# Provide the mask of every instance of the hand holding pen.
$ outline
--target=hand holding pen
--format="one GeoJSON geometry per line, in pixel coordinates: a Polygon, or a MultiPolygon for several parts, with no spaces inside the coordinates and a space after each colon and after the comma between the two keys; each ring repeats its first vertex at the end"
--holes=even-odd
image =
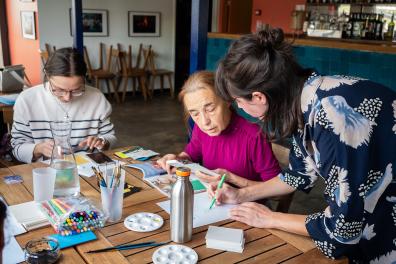
{"type": "MultiPolygon", "coordinates": [[[[217,186],[217,190],[216,191],[221,189],[223,185],[226,178],[226,174],[223,174],[220,181],[219,182],[217,186]]],[[[213,196],[209,209],[213,209],[212,208],[214,205],[216,201],[216,196],[213,196]]]]}
{"type": "MultiPolygon", "coordinates": [[[[232,186],[226,183],[222,183],[220,188],[219,188],[221,181],[221,180],[217,183],[210,183],[208,187],[208,192],[209,196],[213,198],[211,204],[213,203],[220,204],[238,204],[240,203],[239,198],[239,193],[240,189],[232,187],[232,186]]],[[[223,176],[225,175],[227,174],[223,174],[223,176]]],[[[225,182],[225,178],[224,176],[224,180],[225,182]]]]}

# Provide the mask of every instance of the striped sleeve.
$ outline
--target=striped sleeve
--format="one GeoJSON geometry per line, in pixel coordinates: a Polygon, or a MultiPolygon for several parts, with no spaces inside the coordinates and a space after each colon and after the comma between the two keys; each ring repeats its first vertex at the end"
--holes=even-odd
{"type": "Polygon", "coordinates": [[[26,118],[28,112],[26,112],[27,110],[23,100],[17,100],[14,109],[13,123],[11,133],[11,141],[12,151],[15,158],[22,162],[28,163],[32,162],[33,156],[33,152],[35,145],[30,126],[29,122],[26,118]]]}
{"type": "Polygon", "coordinates": [[[115,145],[116,141],[114,126],[110,121],[110,117],[112,110],[111,104],[106,100],[105,103],[105,108],[103,116],[100,118],[98,131],[99,129],[99,135],[109,142],[110,146],[108,147],[112,148],[115,145]]]}

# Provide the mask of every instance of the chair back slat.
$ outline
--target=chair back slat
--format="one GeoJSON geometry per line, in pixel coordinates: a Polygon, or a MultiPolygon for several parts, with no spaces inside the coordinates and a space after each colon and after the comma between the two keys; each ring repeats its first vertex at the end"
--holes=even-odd
{"type": "Polygon", "coordinates": [[[89,78],[92,78],[92,67],[89,56],[87,50],[86,46],[85,45],[83,49],[84,53],[84,59],[87,66],[88,74],[89,78]]]}
{"type": "Polygon", "coordinates": [[[49,56],[48,51],[46,51],[39,49],[38,51],[40,55],[41,63],[42,61],[42,63],[43,68],[48,60],[49,56]]]}

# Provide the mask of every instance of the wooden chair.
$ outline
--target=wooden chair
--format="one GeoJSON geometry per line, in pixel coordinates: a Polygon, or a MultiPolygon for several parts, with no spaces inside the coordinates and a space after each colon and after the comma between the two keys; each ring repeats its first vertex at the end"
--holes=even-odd
{"type": "MultiPolygon", "coordinates": [[[[130,78],[132,81],[133,94],[135,97],[136,89],[136,80],[138,81],[139,87],[143,95],[145,101],[147,101],[148,95],[149,97],[149,92],[146,83],[147,83],[146,78],[147,77],[146,72],[146,67],[147,67],[146,63],[140,68],[141,57],[143,52],[142,48],[142,44],[140,44],[135,67],[133,67],[132,58],[132,48],[130,44],[128,48],[128,53],[121,51],[122,49],[121,44],[118,44],[118,50],[120,51],[119,55],[119,59],[121,67],[121,78],[122,76],[120,87],[123,82],[122,91],[122,96],[121,101],[124,102],[127,88],[130,78]]],[[[147,59],[144,60],[147,61],[147,59]]]]}
{"type": "MultiPolygon", "coordinates": [[[[273,143],[272,146],[273,152],[279,163],[282,169],[288,167],[289,161],[289,149],[285,147],[278,144],[273,143]]],[[[294,195],[294,191],[293,193],[277,197],[274,197],[270,199],[277,202],[277,204],[276,211],[281,212],[287,213],[290,207],[294,195]]]]}
{"type": "Polygon", "coordinates": [[[42,65],[44,67],[47,61],[48,61],[49,55],[48,51],[46,51],[39,49],[38,52],[39,52],[42,65]]]}
{"type": "Polygon", "coordinates": [[[51,49],[51,45],[47,43],[45,43],[45,49],[47,52],[49,56],[53,54],[52,53],[56,51],[56,47],[54,45],[51,49]]]}
{"type": "Polygon", "coordinates": [[[103,69],[103,61],[102,54],[105,49],[103,43],[100,43],[100,54],[99,59],[100,67],[97,69],[93,69],[90,61],[88,53],[86,47],[84,47],[84,55],[88,70],[88,75],[90,79],[94,81],[94,86],[100,90],[100,82],[103,81],[105,82],[108,93],[110,97],[112,92],[111,87],[113,88],[114,96],[117,103],[121,102],[119,101],[118,89],[115,80],[116,74],[113,73],[113,66],[118,62],[113,60],[114,56],[112,56],[113,52],[112,44],[111,44],[107,53],[107,64],[103,69]]]}
{"type": "Polygon", "coordinates": [[[152,50],[150,45],[150,47],[146,52],[148,53],[147,60],[148,58],[147,64],[147,68],[149,75],[149,81],[151,89],[151,93],[150,91],[151,97],[152,97],[154,91],[154,87],[156,76],[160,77],[161,91],[162,92],[163,92],[164,86],[164,77],[167,77],[167,79],[169,83],[170,93],[172,98],[174,98],[174,88],[172,85],[172,81],[173,71],[172,71],[165,69],[157,69],[155,65],[154,57],[156,56],[154,51],[152,50]]]}
{"type": "Polygon", "coordinates": [[[13,108],[11,107],[3,107],[2,111],[3,115],[3,123],[6,124],[7,128],[7,133],[11,134],[11,129],[13,122],[13,108]]]}

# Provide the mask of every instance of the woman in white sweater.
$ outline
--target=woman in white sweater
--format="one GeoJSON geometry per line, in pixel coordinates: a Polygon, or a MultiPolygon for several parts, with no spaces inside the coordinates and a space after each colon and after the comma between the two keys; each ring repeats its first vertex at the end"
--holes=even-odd
{"type": "Polygon", "coordinates": [[[53,145],[53,139],[50,127],[50,121],[70,120],[72,124],[70,142],[75,151],[90,148],[107,149],[115,143],[116,139],[113,125],[110,121],[110,116],[112,109],[110,104],[98,89],[85,85],[85,78],[87,70],[83,57],[73,48],[64,48],[56,51],[48,60],[43,70],[45,75],[44,83],[23,91],[18,98],[14,107],[14,119],[11,142],[14,156],[22,162],[29,163],[44,157],[50,157],[53,145]]]}

